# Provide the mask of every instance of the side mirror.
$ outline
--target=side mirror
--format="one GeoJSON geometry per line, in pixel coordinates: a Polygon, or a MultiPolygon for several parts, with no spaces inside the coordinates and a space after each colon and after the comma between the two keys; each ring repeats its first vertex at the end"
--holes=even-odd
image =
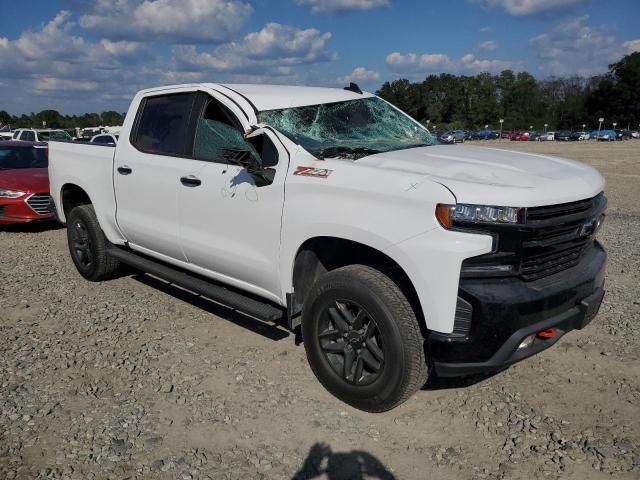
{"type": "Polygon", "coordinates": [[[250,150],[230,149],[223,149],[222,152],[223,156],[227,162],[236,164],[245,169],[254,179],[258,187],[269,185],[274,182],[275,172],[272,168],[264,168],[255,157],[250,150]]]}
{"type": "Polygon", "coordinates": [[[246,169],[252,174],[252,171],[261,169],[260,165],[252,154],[252,152],[248,150],[236,149],[223,149],[222,152],[224,158],[227,162],[236,164],[246,169]]]}

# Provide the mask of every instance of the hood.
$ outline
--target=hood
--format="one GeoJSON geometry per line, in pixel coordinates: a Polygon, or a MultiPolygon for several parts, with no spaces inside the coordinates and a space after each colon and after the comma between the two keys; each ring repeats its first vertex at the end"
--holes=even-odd
{"type": "Polygon", "coordinates": [[[604,180],[596,170],[580,162],[542,155],[484,147],[436,145],[426,147],[381,153],[359,159],[356,163],[370,167],[425,176],[429,179],[445,186],[455,195],[458,203],[463,203],[523,207],[540,206],[571,202],[595,196],[603,190],[604,180]]]}
{"type": "Polygon", "coordinates": [[[0,188],[10,189],[27,193],[45,193],[49,192],[49,180],[47,168],[31,168],[29,169],[0,170],[0,188]]]}

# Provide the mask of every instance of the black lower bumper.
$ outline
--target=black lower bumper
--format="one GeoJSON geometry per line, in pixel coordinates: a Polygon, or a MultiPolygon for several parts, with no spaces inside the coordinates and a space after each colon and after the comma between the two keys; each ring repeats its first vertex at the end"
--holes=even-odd
{"type": "Polygon", "coordinates": [[[428,339],[428,349],[438,376],[455,376],[499,370],[548,348],[569,331],[584,328],[596,315],[604,295],[604,279],[606,256],[604,249],[596,242],[578,265],[562,272],[531,282],[513,278],[491,279],[463,279],[460,284],[460,297],[471,304],[473,310],[469,335],[462,337],[432,332],[428,339]],[[557,330],[552,338],[540,338],[535,334],[553,328],[557,330]],[[519,348],[522,342],[532,336],[536,337],[529,345],[519,348]]]}

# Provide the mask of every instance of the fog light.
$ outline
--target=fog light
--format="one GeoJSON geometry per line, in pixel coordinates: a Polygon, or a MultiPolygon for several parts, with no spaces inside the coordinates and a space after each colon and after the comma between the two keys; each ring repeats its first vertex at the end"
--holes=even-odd
{"type": "Polygon", "coordinates": [[[533,334],[528,336],[522,341],[518,347],[518,351],[520,349],[527,348],[532,345],[532,344],[535,339],[536,336],[537,335],[533,334]]]}

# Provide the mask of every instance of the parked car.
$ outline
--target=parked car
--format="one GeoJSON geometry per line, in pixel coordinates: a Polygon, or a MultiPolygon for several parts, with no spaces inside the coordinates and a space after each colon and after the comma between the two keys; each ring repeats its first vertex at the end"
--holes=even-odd
{"type": "Polygon", "coordinates": [[[501,136],[502,139],[510,139],[513,132],[510,130],[503,130],[501,136]]]}
{"type": "Polygon", "coordinates": [[[464,143],[465,139],[465,132],[462,130],[451,130],[446,132],[438,138],[444,143],[464,143]]]}
{"type": "Polygon", "coordinates": [[[529,141],[540,141],[542,136],[540,133],[536,132],[527,132],[529,133],[528,138],[529,141]]]}
{"type": "Polygon", "coordinates": [[[577,137],[576,139],[572,138],[572,132],[567,130],[561,130],[563,131],[558,131],[555,135],[555,140],[558,141],[568,141],[577,140],[577,137]]]}
{"type": "Polygon", "coordinates": [[[616,136],[616,140],[630,140],[632,137],[631,131],[626,129],[617,129],[619,130],[615,130],[616,136]]]}
{"type": "Polygon", "coordinates": [[[631,134],[632,138],[636,139],[640,138],[640,132],[636,131],[632,131],[631,134]]]}
{"type": "Polygon", "coordinates": [[[585,131],[581,131],[579,132],[575,132],[579,135],[578,136],[577,140],[581,141],[585,141],[590,139],[591,137],[590,133],[585,131]]]}
{"type": "Polygon", "coordinates": [[[2,131],[1,133],[0,131],[0,141],[7,141],[12,139],[13,137],[13,132],[6,131],[2,131]]]}
{"type": "Polygon", "coordinates": [[[475,140],[484,140],[497,139],[500,133],[489,130],[482,130],[476,132],[472,135],[472,139],[475,140]]]}
{"type": "Polygon", "coordinates": [[[72,137],[64,130],[42,129],[19,129],[14,132],[13,140],[17,140],[33,142],[63,141],[73,141],[72,137]]]}
{"type": "Polygon", "coordinates": [[[572,141],[577,141],[581,140],[582,135],[581,132],[571,132],[569,140],[572,141]]]}
{"type": "Polygon", "coordinates": [[[100,134],[91,138],[90,143],[102,144],[103,145],[116,146],[118,139],[118,135],[110,134],[100,134]]]}
{"type": "Polygon", "coordinates": [[[1,141],[0,146],[0,225],[20,224],[49,219],[53,218],[51,198],[49,194],[48,161],[46,145],[19,141],[1,141]]]}
{"type": "Polygon", "coordinates": [[[596,139],[598,141],[615,141],[616,137],[616,132],[612,130],[593,130],[595,131],[591,132],[591,137],[596,139]]]}
{"type": "Polygon", "coordinates": [[[606,254],[596,237],[606,206],[603,177],[587,164],[527,153],[461,146],[453,154],[417,122],[379,98],[352,86],[351,90],[280,86],[199,84],[148,89],[134,96],[116,147],[51,142],[51,187],[58,216],[67,226],[70,255],[79,273],[91,282],[116,276],[123,263],[257,318],[274,321],[282,317],[290,329],[300,326],[308,361],[319,381],[334,395],[357,408],[378,413],[396,407],[423,386],[431,371],[445,377],[497,370],[544,350],[572,329],[583,329],[595,316],[602,299],[606,254]]]}
{"type": "Polygon", "coordinates": [[[554,141],[556,132],[552,131],[548,132],[547,132],[541,135],[541,140],[544,141],[554,141]]]}
{"type": "Polygon", "coordinates": [[[517,132],[511,137],[511,141],[528,141],[529,139],[529,132],[517,132]]]}

